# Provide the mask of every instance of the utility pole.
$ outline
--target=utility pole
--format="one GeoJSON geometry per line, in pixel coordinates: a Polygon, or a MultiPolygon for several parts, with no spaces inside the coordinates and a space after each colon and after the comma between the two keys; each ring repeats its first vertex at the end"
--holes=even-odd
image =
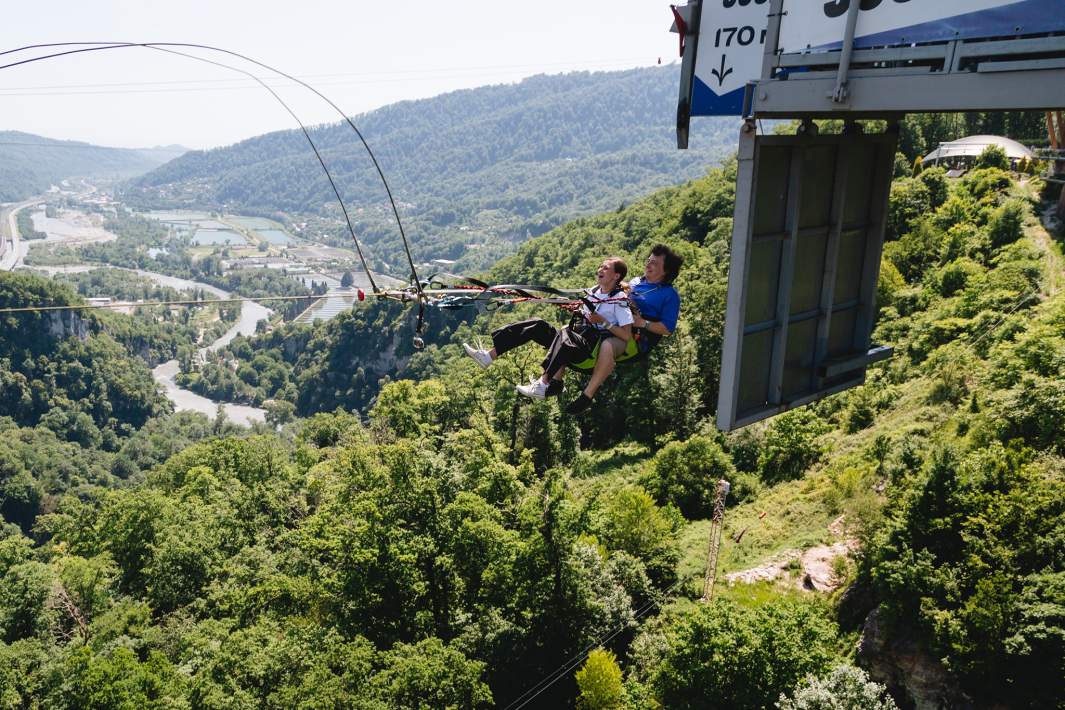
{"type": "Polygon", "coordinates": [[[714,505],[711,520],[708,554],[705,573],[702,601],[706,603],[712,602],[717,570],[726,499],[730,488],[730,483],[724,479],[720,479],[717,483],[714,505]]]}

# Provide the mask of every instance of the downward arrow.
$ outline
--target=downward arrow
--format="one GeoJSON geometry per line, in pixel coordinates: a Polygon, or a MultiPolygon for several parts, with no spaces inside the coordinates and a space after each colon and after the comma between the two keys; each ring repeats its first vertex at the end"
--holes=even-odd
{"type": "Polygon", "coordinates": [[[727,76],[733,72],[733,69],[730,67],[726,69],[725,64],[726,60],[726,56],[723,54],[721,58],[721,65],[720,70],[714,68],[711,72],[714,76],[718,78],[719,86],[720,87],[727,76]]]}

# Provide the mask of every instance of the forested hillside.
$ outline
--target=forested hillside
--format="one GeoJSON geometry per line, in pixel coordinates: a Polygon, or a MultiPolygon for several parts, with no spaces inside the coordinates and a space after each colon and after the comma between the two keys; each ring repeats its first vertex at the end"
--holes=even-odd
{"type": "MultiPolygon", "coordinates": [[[[415,243],[415,259],[463,257],[469,244],[479,245],[466,261],[481,268],[489,265],[512,244],[539,234],[575,216],[609,210],[657,188],[698,176],[724,156],[735,137],[735,123],[726,119],[701,119],[699,135],[688,151],[676,151],[673,129],[676,101],[677,67],[658,67],[619,72],[578,73],[530,78],[519,83],[458,91],[430,99],[398,103],[354,118],[386,173],[415,243]]],[[[315,231],[327,231],[346,244],[350,238],[331,219],[341,217],[333,192],[301,132],[294,130],[260,136],[226,148],[192,152],[137,180],[125,198],[152,204],[226,205],[250,212],[319,214],[332,218],[315,231]]],[[[347,124],[331,124],[310,131],[356,220],[359,237],[367,242],[379,264],[400,264],[398,234],[382,187],[360,142],[347,124]]]]}
{"type": "Polygon", "coordinates": [[[139,150],[102,147],[74,141],[60,141],[15,131],[0,131],[0,202],[13,202],[43,193],[52,185],[64,179],[76,177],[99,177],[115,179],[126,179],[146,172],[182,153],[183,149],[175,147],[139,150]]]}
{"type": "MultiPolygon", "coordinates": [[[[1065,700],[1065,448],[1065,299],[1061,239],[1037,224],[1040,182],[1006,173],[992,154],[984,166],[955,181],[936,168],[896,180],[891,199],[892,236],[884,255],[876,339],[896,346],[895,358],[872,367],[867,385],[725,437],[711,429],[734,183],[731,165],[611,213],[573,221],[525,245],[489,276],[586,285],[603,254],[619,253],[635,265],[654,242],[667,241],[684,254],[682,324],[647,363],[622,367],[585,417],[567,417],[554,400],[528,403],[513,392],[540,362],[534,348],[513,352],[482,371],[457,346],[525,313],[552,314],[542,305],[429,323],[435,343],[415,355],[398,305],[363,309],[337,326],[275,332],[233,344],[224,363],[246,386],[313,411],[366,405],[368,418],[338,410],[244,439],[195,431],[155,419],[124,445],[132,470],[151,470],[122,488],[105,481],[57,496],[20,530],[8,525],[0,542],[0,696],[11,706],[222,708],[342,707],[379,708],[457,707],[732,708],[912,707],[1049,708],[1065,700]],[[733,482],[722,542],[721,577],[713,604],[699,603],[714,482],[722,476],[733,482]],[[831,593],[803,589],[803,554],[816,546],[842,550],[830,562],[831,593]],[[411,379],[373,384],[374,364],[392,358],[411,379]],[[159,431],[183,431],[165,463],[159,431]],[[777,581],[739,582],[751,570],[777,570],[777,581]]],[[[90,457],[93,446],[67,442],[90,457]]]]}

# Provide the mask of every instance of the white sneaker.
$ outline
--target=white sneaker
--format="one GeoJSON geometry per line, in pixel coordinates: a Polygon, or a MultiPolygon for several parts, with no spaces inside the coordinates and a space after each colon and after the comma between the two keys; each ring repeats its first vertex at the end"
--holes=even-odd
{"type": "Polygon", "coordinates": [[[482,368],[486,368],[490,366],[493,360],[488,351],[476,349],[465,343],[463,343],[463,347],[467,355],[479,364],[482,368]]]}
{"type": "Polygon", "coordinates": [[[527,397],[538,399],[545,399],[548,385],[542,382],[539,378],[536,378],[527,385],[520,385],[516,387],[517,391],[527,397]]]}

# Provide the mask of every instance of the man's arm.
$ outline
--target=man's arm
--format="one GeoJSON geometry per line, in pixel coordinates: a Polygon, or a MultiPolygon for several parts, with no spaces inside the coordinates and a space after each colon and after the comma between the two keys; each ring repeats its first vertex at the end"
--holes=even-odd
{"type": "Polygon", "coordinates": [[[657,321],[649,321],[640,316],[634,317],[634,324],[636,327],[645,329],[652,333],[665,337],[671,335],[671,330],[662,323],[657,321]]]}

